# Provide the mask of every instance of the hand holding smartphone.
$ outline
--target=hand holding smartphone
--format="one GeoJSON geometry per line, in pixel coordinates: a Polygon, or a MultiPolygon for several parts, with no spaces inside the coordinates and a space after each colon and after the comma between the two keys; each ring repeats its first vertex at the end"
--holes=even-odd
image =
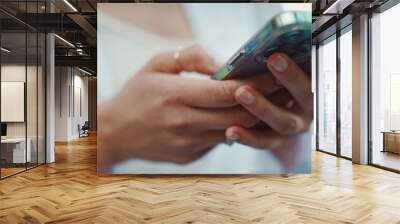
{"type": "Polygon", "coordinates": [[[218,80],[222,80],[239,78],[268,73],[268,69],[265,63],[266,59],[272,54],[276,52],[285,53],[290,57],[302,68],[306,71],[310,71],[311,57],[311,12],[291,11],[289,12],[284,12],[275,16],[268,22],[235,53],[214,75],[213,79],[218,80]]]}

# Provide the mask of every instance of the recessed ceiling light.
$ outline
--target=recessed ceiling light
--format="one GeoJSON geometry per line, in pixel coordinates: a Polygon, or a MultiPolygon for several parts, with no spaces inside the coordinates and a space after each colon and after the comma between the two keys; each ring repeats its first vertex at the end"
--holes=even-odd
{"type": "Polygon", "coordinates": [[[79,70],[84,73],[90,76],[91,76],[93,75],[89,72],[85,70],[78,67],[78,71],[79,70]]]}
{"type": "Polygon", "coordinates": [[[65,4],[67,4],[74,12],[78,12],[78,10],[67,0],[63,0],[65,4]]]}
{"type": "Polygon", "coordinates": [[[4,47],[1,47],[1,49],[0,47],[1,51],[8,53],[9,53],[12,51],[4,47]]]}
{"type": "Polygon", "coordinates": [[[329,14],[342,14],[344,9],[353,3],[356,0],[336,0],[325,10],[324,11],[322,14],[326,15],[329,14]]]}
{"type": "Polygon", "coordinates": [[[76,48],[75,45],[65,39],[60,36],[56,34],[53,35],[62,41],[66,44],[73,48],[76,48]]]}

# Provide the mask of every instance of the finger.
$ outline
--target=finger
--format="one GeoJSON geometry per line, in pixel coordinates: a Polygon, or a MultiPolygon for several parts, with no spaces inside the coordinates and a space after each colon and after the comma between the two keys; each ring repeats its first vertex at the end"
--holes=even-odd
{"type": "Polygon", "coordinates": [[[204,155],[209,151],[217,144],[225,141],[225,131],[209,131],[203,132],[197,135],[190,138],[184,138],[187,140],[183,141],[183,145],[180,146],[175,149],[175,154],[178,155],[173,158],[173,162],[182,164],[186,164],[192,162],[197,159],[198,159],[204,155]]]}
{"type": "Polygon", "coordinates": [[[270,70],[275,77],[286,87],[303,110],[308,112],[313,111],[313,96],[311,90],[311,83],[309,75],[305,74],[301,68],[292,60],[288,56],[284,54],[279,53],[275,53],[267,59],[267,65],[270,70]]]}
{"type": "Polygon", "coordinates": [[[223,130],[208,130],[201,133],[193,137],[193,143],[196,148],[197,146],[199,150],[202,150],[206,148],[209,148],[215,145],[226,141],[225,133],[225,129],[223,130]]]}
{"type": "Polygon", "coordinates": [[[255,90],[248,86],[243,86],[238,89],[235,94],[237,101],[251,113],[261,120],[268,124],[272,129],[281,134],[285,134],[285,135],[298,133],[307,129],[307,124],[303,118],[298,115],[291,112],[275,105],[261,94],[255,90]]]}
{"type": "Polygon", "coordinates": [[[175,156],[171,158],[169,158],[172,162],[180,164],[188,164],[193,162],[198,159],[199,159],[209,152],[213,147],[208,147],[204,148],[196,149],[195,151],[191,151],[183,154],[184,150],[179,150],[181,151],[177,152],[179,156],[175,156]]]}
{"type": "Polygon", "coordinates": [[[180,71],[197,72],[209,75],[212,75],[218,70],[219,66],[213,58],[209,55],[206,52],[201,46],[197,45],[193,45],[193,46],[186,48],[180,52],[180,57],[177,59],[178,69],[180,71]]]}
{"type": "Polygon", "coordinates": [[[147,71],[178,74],[183,71],[193,72],[197,72],[205,74],[210,75],[214,74],[217,70],[218,66],[212,57],[207,54],[204,49],[197,45],[193,45],[195,46],[188,47],[182,50],[174,52],[167,52],[159,54],[152,58],[149,63],[145,66],[143,70],[147,71]]]}
{"type": "MultiPolygon", "coordinates": [[[[280,89],[266,96],[275,106],[290,108],[291,105],[289,103],[293,102],[292,97],[289,92],[285,89],[280,89]]],[[[263,95],[265,95],[264,93],[263,95]]]]}
{"type": "Polygon", "coordinates": [[[182,91],[181,98],[183,102],[190,106],[196,107],[207,108],[214,108],[229,107],[237,105],[234,94],[237,89],[241,86],[247,84],[253,86],[263,94],[268,95],[282,88],[282,86],[277,85],[274,79],[271,75],[259,75],[248,79],[238,80],[227,80],[223,81],[213,80],[204,80],[184,79],[179,87],[182,91]]]}
{"type": "Polygon", "coordinates": [[[248,78],[235,80],[234,81],[238,82],[242,85],[247,85],[251,86],[258,91],[264,95],[269,95],[279,90],[283,89],[283,86],[278,83],[274,77],[270,74],[259,74],[261,75],[256,75],[248,78]]]}
{"type": "Polygon", "coordinates": [[[179,86],[181,93],[180,98],[182,102],[189,106],[203,108],[216,108],[229,107],[237,105],[234,95],[235,90],[240,87],[240,83],[231,80],[227,81],[205,80],[186,78],[185,77],[179,86]]]}
{"type": "Polygon", "coordinates": [[[198,131],[217,130],[224,130],[229,127],[235,125],[245,127],[252,127],[258,123],[259,119],[254,116],[242,107],[236,106],[237,107],[227,108],[206,109],[200,108],[194,108],[189,111],[186,116],[191,116],[186,118],[191,121],[187,123],[191,126],[196,128],[192,130],[198,131]]]}
{"type": "Polygon", "coordinates": [[[236,126],[232,126],[227,129],[225,133],[227,139],[258,148],[263,149],[270,149],[272,150],[277,148],[283,144],[286,138],[287,137],[278,134],[270,130],[250,130],[242,127],[236,126]]]}

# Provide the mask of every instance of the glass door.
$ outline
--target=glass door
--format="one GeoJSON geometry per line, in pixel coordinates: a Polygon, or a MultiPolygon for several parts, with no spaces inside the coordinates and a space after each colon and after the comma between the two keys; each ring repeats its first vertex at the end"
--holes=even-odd
{"type": "Polygon", "coordinates": [[[2,128],[1,145],[1,174],[3,178],[26,170],[26,163],[31,161],[31,151],[27,150],[27,144],[26,93],[27,68],[26,64],[27,56],[26,40],[26,32],[3,32],[1,35],[1,75],[0,79],[1,83],[1,124],[2,128]]]}
{"type": "Polygon", "coordinates": [[[317,99],[318,117],[317,126],[318,130],[317,135],[317,149],[323,151],[330,153],[336,154],[337,147],[336,134],[337,130],[336,115],[336,99],[337,93],[336,82],[337,84],[336,59],[337,52],[336,45],[336,34],[324,42],[320,44],[317,51],[318,57],[317,61],[318,65],[317,78],[317,99]]]}
{"type": "Polygon", "coordinates": [[[400,105],[399,101],[400,89],[400,64],[398,58],[400,47],[398,36],[398,30],[394,28],[398,26],[398,21],[400,21],[400,3],[381,13],[375,14],[371,19],[371,56],[370,99],[370,138],[371,142],[370,157],[370,162],[374,165],[394,170],[400,171],[400,105]]]}
{"type": "Polygon", "coordinates": [[[37,166],[38,162],[38,141],[37,137],[38,131],[38,93],[38,65],[37,67],[38,59],[38,48],[37,50],[38,37],[37,33],[32,31],[27,33],[27,83],[27,96],[26,100],[27,106],[27,149],[29,153],[30,158],[27,164],[28,169],[37,166]]]}
{"type": "MultiPolygon", "coordinates": [[[[0,179],[4,178],[37,166],[46,162],[45,161],[45,67],[46,54],[45,49],[46,40],[44,34],[33,28],[15,20],[10,16],[0,12],[0,45],[1,49],[0,60],[0,112],[1,133],[0,156],[0,179]]],[[[20,13],[44,13],[43,9],[44,1],[20,1],[16,10],[20,13]]],[[[0,6],[11,4],[13,2],[1,2],[0,6]]]]}
{"type": "Polygon", "coordinates": [[[340,42],[340,90],[339,92],[340,100],[340,155],[344,157],[351,158],[352,156],[352,33],[351,26],[349,26],[341,31],[340,42]]]}

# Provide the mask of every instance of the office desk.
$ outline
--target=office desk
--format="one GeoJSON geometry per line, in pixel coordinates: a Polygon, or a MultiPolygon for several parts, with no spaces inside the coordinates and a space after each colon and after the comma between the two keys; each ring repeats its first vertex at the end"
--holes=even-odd
{"type": "Polygon", "coordinates": [[[12,163],[16,164],[20,163],[31,162],[31,145],[32,143],[30,138],[27,138],[27,142],[26,153],[25,151],[25,138],[7,138],[5,139],[1,139],[1,156],[6,162],[7,163],[12,163]]]}
{"type": "Polygon", "coordinates": [[[381,132],[383,135],[383,148],[382,152],[390,152],[398,154],[400,154],[400,132],[396,131],[397,132],[391,131],[385,131],[381,132]]]}

